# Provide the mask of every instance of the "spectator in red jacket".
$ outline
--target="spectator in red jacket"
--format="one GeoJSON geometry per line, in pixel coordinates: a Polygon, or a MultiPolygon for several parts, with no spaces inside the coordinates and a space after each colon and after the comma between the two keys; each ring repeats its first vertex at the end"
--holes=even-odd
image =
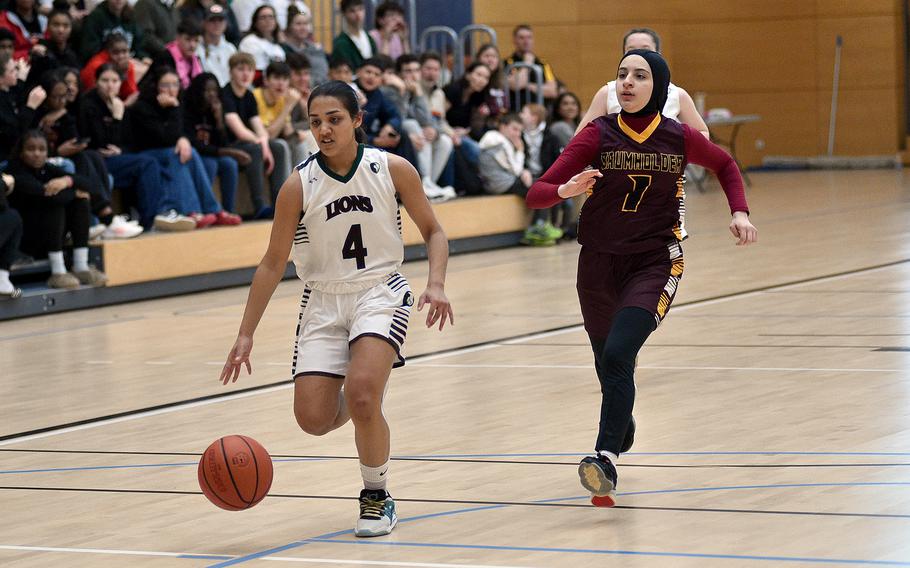
{"type": "Polygon", "coordinates": [[[14,59],[27,59],[31,49],[44,35],[47,25],[47,18],[43,15],[39,14],[36,5],[36,0],[15,0],[10,4],[10,9],[0,12],[0,26],[10,30],[14,36],[14,59]]]}
{"type": "Polygon", "coordinates": [[[137,76],[136,69],[129,55],[129,47],[127,39],[122,35],[114,33],[106,39],[103,50],[91,58],[81,72],[80,77],[83,89],[87,91],[94,88],[96,71],[100,66],[108,62],[112,63],[122,76],[122,82],[119,97],[128,105],[132,103],[138,95],[138,81],[142,78],[137,76]]]}

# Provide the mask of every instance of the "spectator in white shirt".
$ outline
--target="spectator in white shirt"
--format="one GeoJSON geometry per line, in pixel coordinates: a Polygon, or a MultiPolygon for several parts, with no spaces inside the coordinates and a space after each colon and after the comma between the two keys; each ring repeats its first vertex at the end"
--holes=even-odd
{"type": "Polygon", "coordinates": [[[279,43],[279,31],[275,10],[271,5],[265,4],[258,7],[253,14],[251,26],[248,33],[241,41],[239,45],[239,51],[252,54],[256,62],[256,69],[261,74],[272,60],[284,61],[286,57],[285,51],[279,43]]]}
{"type": "Polygon", "coordinates": [[[201,61],[204,70],[215,75],[222,87],[230,81],[229,59],[237,51],[235,46],[226,40],[225,35],[227,24],[226,16],[224,7],[219,4],[213,4],[207,9],[203,27],[203,38],[197,48],[196,54],[201,61]]]}
{"type": "Polygon", "coordinates": [[[253,15],[256,9],[263,5],[269,5],[273,7],[276,13],[279,26],[284,30],[287,26],[287,21],[288,9],[292,6],[296,7],[298,11],[309,14],[310,10],[303,0],[233,0],[231,3],[231,8],[237,19],[240,29],[249,29],[253,20],[253,15]]]}

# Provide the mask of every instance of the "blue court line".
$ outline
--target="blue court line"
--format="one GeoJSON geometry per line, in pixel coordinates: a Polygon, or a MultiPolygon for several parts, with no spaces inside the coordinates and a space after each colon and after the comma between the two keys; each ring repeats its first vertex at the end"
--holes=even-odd
{"type": "MultiPolygon", "coordinates": [[[[655,490],[623,493],[618,491],[618,496],[633,495],[707,491],[804,487],[857,486],[910,486],[910,482],[868,482],[866,483],[833,483],[732,486],[655,490]]],[[[210,565],[209,568],[219,568],[236,565],[315,542],[385,544],[379,541],[341,541],[329,540],[341,536],[353,534],[353,529],[346,529],[295,542],[282,546],[234,558],[221,563],[210,565]]],[[[681,553],[665,553],[661,552],[649,553],[630,551],[603,551],[596,554],[614,554],[692,557],[789,561],[874,564],[880,561],[785,558],[781,557],[757,557],[729,555],[704,555],[681,553]]],[[[466,513],[510,507],[512,505],[489,505],[415,516],[399,520],[399,524],[466,513]]],[[[535,503],[545,503],[589,499],[589,496],[574,496],[533,501],[535,503]]],[[[536,548],[497,547],[508,550],[545,550],[536,548]]],[[[910,566],[909,562],[885,565],[910,566]]],[[[413,546],[438,546],[433,544],[423,544],[417,543],[413,546]]],[[[462,545],[438,545],[440,547],[457,547],[462,545]]],[[[549,551],[558,552],[563,549],[545,549],[549,551]]],[[[484,548],[478,544],[475,548],[484,548]]],[[[463,545],[468,548],[473,545],[463,545]]]]}
{"type": "Polygon", "coordinates": [[[219,560],[230,559],[232,556],[218,555],[210,555],[188,554],[181,554],[183,555],[176,556],[176,558],[183,559],[191,559],[214,560],[219,560]]]}
{"type": "Polygon", "coordinates": [[[594,549],[553,548],[543,547],[511,546],[468,544],[369,541],[359,540],[355,541],[322,539],[314,538],[309,542],[353,545],[458,549],[561,553],[661,557],[715,559],[748,560],[761,561],[863,565],[892,566],[910,566],[910,561],[895,561],[827,558],[807,557],[770,556],[707,553],[699,553],[594,549]]]}
{"type": "MultiPolygon", "coordinates": [[[[209,568],[220,568],[244,563],[287,550],[304,546],[313,542],[317,542],[349,534],[353,534],[353,529],[348,529],[329,533],[312,538],[298,541],[282,546],[238,557],[216,564],[210,565],[209,568]]],[[[449,516],[457,514],[493,509],[504,508],[506,505],[492,505],[490,506],[475,507],[422,515],[399,520],[399,524],[431,518],[449,516]]],[[[327,541],[330,542],[342,542],[340,541],[327,541]]]]}

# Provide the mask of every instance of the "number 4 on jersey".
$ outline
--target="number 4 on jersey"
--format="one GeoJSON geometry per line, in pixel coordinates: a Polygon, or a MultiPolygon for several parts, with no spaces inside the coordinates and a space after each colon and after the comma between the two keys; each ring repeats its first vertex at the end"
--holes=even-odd
{"type": "Polygon", "coordinates": [[[365,259],[368,253],[363,244],[362,232],[360,224],[354,224],[351,227],[343,245],[342,256],[345,259],[356,259],[356,263],[357,269],[366,269],[365,259]]]}

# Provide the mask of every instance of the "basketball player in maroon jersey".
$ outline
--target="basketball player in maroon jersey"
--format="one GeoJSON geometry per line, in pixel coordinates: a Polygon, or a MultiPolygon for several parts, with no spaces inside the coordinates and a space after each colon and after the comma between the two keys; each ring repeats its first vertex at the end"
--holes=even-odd
{"type": "Polygon", "coordinates": [[[684,195],[681,178],[689,161],[715,171],[727,198],[732,215],[730,229],[740,246],[756,242],[757,231],[750,221],[741,175],[732,157],[691,127],[661,116],[660,111],[665,105],[671,72],[658,52],[634,49],[626,53],[618,69],[616,88],[622,111],[595,119],[574,138],[551,168],[532,186],[526,198],[530,208],[549,208],[564,199],[590,192],[580,214],[578,241],[582,245],[578,263],[577,287],[585,328],[594,352],[596,370],[602,389],[601,415],[594,456],[584,458],[578,468],[582,485],[591,492],[594,506],[611,507],[615,504],[616,462],[620,453],[627,450],[635,392],[633,373],[636,356],[645,341],[666,315],[683,273],[684,262],[680,242],[686,238],[684,195]]]}

